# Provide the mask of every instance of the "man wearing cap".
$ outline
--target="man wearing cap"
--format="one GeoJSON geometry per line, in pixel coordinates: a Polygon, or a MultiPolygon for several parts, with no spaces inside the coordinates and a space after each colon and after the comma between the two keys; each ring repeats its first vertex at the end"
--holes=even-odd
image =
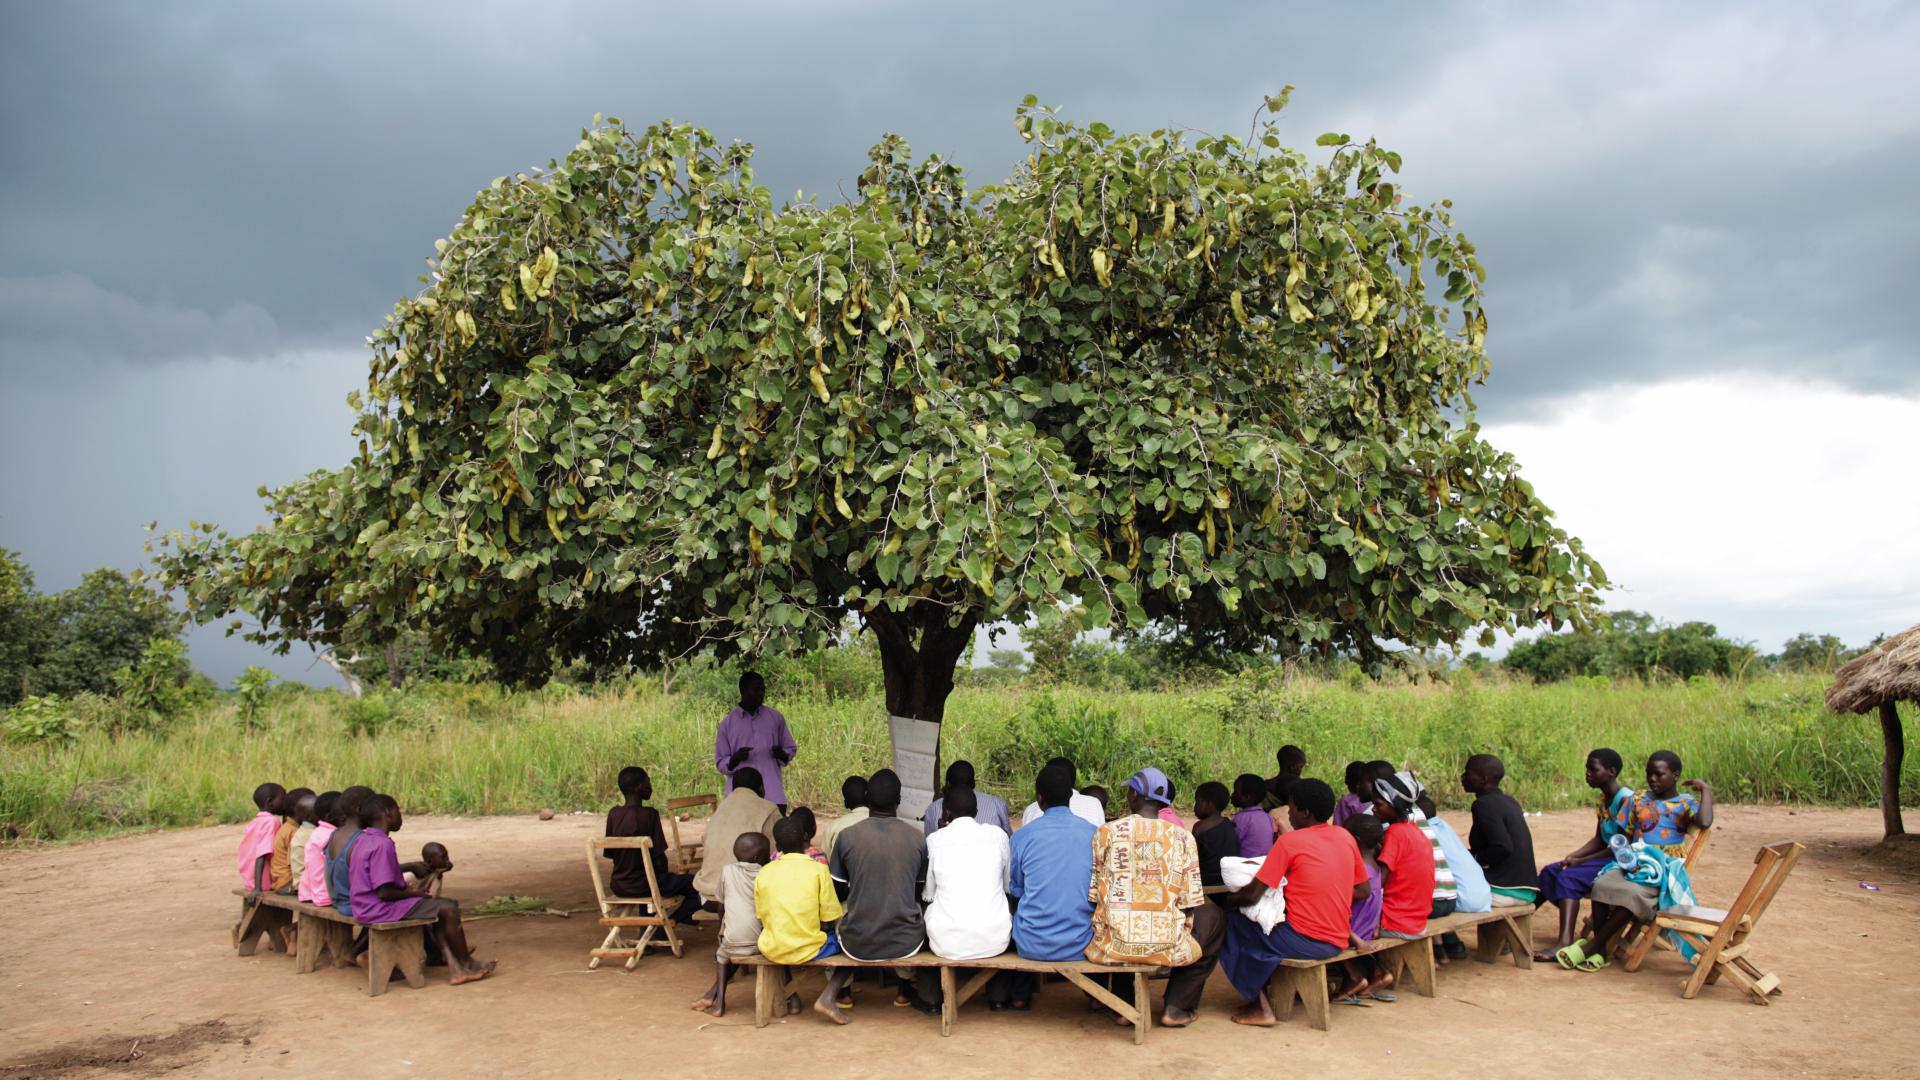
{"type": "MultiPolygon", "coordinates": [[[[1154,964],[1171,968],[1161,1020],[1163,1027],[1185,1027],[1193,1020],[1206,979],[1215,966],[1225,931],[1225,909],[1205,902],[1196,844],[1191,833],[1157,817],[1169,801],[1170,785],[1161,770],[1146,767],[1132,776],[1126,785],[1130,815],[1100,826],[1094,841],[1094,876],[1089,895],[1094,904],[1093,937],[1086,950],[1087,960],[1103,963],[1154,964]]],[[[1114,979],[1113,991],[1129,1000],[1131,979],[1114,979]]]]}

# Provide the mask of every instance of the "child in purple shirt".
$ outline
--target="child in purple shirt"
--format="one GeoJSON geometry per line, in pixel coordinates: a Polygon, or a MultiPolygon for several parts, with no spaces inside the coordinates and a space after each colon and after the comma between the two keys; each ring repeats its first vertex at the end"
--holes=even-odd
{"type": "MultiPolygon", "coordinates": [[[[1369,815],[1355,815],[1344,826],[1354,837],[1367,872],[1369,887],[1368,896],[1352,903],[1350,947],[1367,952],[1378,935],[1383,899],[1383,871],[1377,859],[1384,841],[1384,827],[1380,820],[1369,815]]],[[[1345,979],[1345,987],[1332,997],[1353,1002],[1370,995],[1381,1001],[1393,1001],[1394,996],[1385,992],[1394,980],[1368,957],[1362,956],[1343,962],[1340,966],[1345,979]]]]}
{"type": "Polygon", "coordinates": [[[475,962],[466,942],[457,900],[427,896],[428,887],[408,886],[390,834],[399,831],[404,820],[396,801],[390,796],[378,793],[361,802],[360,820],[363,830],[348,859],[352,916],[363,926],[412,918],[435,918],[438,922],[430,930],[448,960],[453,985],[482,980],[495,970],[496,961],[475,962]]]}
{"type": "Polygon", "coordinates": [[[1266,781],[1255,773],[1243,773],[1236,778],[1230,799],[1237,810],[1232,819],[1239,842],[1239,855],[1245,858],[1258,858],[1266,856],[1272,849],[1274,841],[1272,817],[1259,807],[1266,794],[1266,781]]]}

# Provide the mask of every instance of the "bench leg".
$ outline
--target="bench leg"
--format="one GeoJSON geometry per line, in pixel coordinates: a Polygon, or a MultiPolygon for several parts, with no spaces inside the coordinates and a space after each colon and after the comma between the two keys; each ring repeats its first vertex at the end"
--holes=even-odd
{"type": "Polygon", "coordinates": [[[959,1003],[959,998],[954,967],[943,966],[938,970],[942,995],[941,1012],[941,1033],[943,1037],[951,1037],[959,1003]]]}
{"type": "Polygon", "coordinates": [[[1134,999],[1137,1011],[1134,1024],[1134,1044],[1143,1045],[1152,1022],[1152,1003],[1150,987],[1147,974],[1143,972],[1135,972],[1134,977],[1134,999]]]}
{"type": "Polygon", "coordinates": [[[1136,1042],[1143,1041],[1144,1037],[1139,1031],[1144,1013],[1139,1001],[1129,1004],[1081,972],[1065,967],[1054,969],[1057,973],[1100,1003],[1113,1010],[1120,1016],[1133,1022],[1136,1032],[1136,1042]]]}
{"type": "Polygon", "coordinates": [[[1277,1018],[1283,1022],[1291,1019],[1297,997],[1304,1006],[1310,1026],[1318,1030],[1328,1030],[1330,1026],[1330,994],[1327,982],[1327,965],[1321,964],[1309,968],[1279,967],[1269,985],[1270,1004],[1277,1018]]]}
{"type": "Polygon", "coordinates": [[[1527,971],[1532,965],[1530,916],[1506,917],[1478,925],[1475,959],[1483,963],[1495,963],[1498,959],[1501,946],[1509,946],[1516,967],[1527,971]]]}
{"type": "Polygon", "coordinates": [[[1409,942],[1395,951],[1404,962],[1406,974],[1415,992],[1425,997],[1435,997],[1437,993],[1437,966],[1433,953],[1434,939],[1425,938],[1409,942]]]}
{"type": "Polygon", "coordinates": [[[300,945],[296,960],[296,973],[311,973],[319,968],[324,957],[331,957],[333,967],[344,966],[350,942],[349,930],[346,926],[331,920],[308,915],[302,911],[298,918],[298,938],[300,945]]]}
{"type": "Polygon", "coordinates": [[[369,930],[368,968],[370,997],[385,994],[393,972],[396,968],[410,987],[419,988],[425,985],[424,929],[416,927],[396,930],[369,930]]]}
{"type": "Polygon", "coordinates": [[[983,969],[974,973],[964,985],[960,987],[956,1008],[963,1005],[979,993],[991,980],[998,973],[992,969],[983,969]]]}
{"type": "Polygon", "coordinates": [[[265,935],[272,951],[285,953],[285,942],[280,932],[292,925],[291,912],[259,902],[248,904],[243,898],[240,921],[235,931],[234,939],[237,955],[244,957],[255,955],[261,935],[265,935]]]}
{"type": "Polygon", "coordinates": [[[775,980],[779,974],[773,966],[755,966],[754,998],[755,1018],[754,1023],[757,1028],[764,1028],[770,1024],[772,1016],[772,1002],[775,991],[775,980]]]}

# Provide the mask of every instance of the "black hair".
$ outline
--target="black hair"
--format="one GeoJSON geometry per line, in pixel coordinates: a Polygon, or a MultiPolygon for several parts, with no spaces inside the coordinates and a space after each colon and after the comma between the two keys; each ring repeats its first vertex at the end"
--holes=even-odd
{"type": "Polygon", "coordinates": [[[1203,803],[1210,805],[1218,812],[1227,808],[1230,804],[1228,788],[1220,781],[1208,781],[1198,785],[1194,796],[1196,808],[1203,803]]]}
{"type": "Polygon", "coordinates": [[[1166,779],[1166,792],[1167,798],[1162,805],[1167,806],[1171,806],[1177,792],[1175,783],[1169,775],[1166,779]]]}
{"type": "Polygon", "coordinates": [[[1378,853],[1384,841],[1384,824],[1375,816],[1368,814],[1356,814],[1346,819],[1343,826],[1354,838],[1359,848],[1364,852],[1378,853]]]}
{"type": "Polygon", "coordinates": [[[1046,767],[1058,767],[1066,770],[1070,788],[1077,787],[1077,767],[1071,759],[1063,756],[1057,756],[1047,760],[1046,767]]]}
{"type": "Polygon", "coordinates": [[[637,766],[628,766],[621,769],[617,778],[617,787],[623,795],[632,795],[638,790],[640,786],[648,781],[649,777],[644,768],[637,766]]]}
{"type": "Polygon", "coordinates": [[[366,800],[376,793],[369,787],[362,785],[351,785],[341,791],[335,805],[342,826],[358,823],[361,805],[366,800]]]}
{"type": "Polygon", "coordinates": [[[1670,772],[1677,776],[1683,773],[1682,761],[1675,752],[1668,750],[1659,750],[1649,755],[1648,762],[1649,767],[1655,762],[1663,762],[1668,765],[1670,772]]]}
{"type": "Polygon", "coordinates": [[[804,826],[792,816],[778,819],[773,828],[773,839],[780,853],[804,853],[808,842],[808,838],[804,826]]]}
{"type": "Polygon", "coordinates": [[[751,684],[757,683],[764,685],[765,679],[756,671],[745,671],[738,677],[738,689],[743,691],[751,684]]]}
{"type": "Polygon", "coordinates": [[[252,796],[257,808],[262,811],[266,811],[285,795],[285,790],[277,783],[268,782],[257,786],[252,796]]]}
{"type": "Polygon", "coordinates": [[[1234,781],[1232,791],[1237,796],[1244,794],[1253,796],[1255,804],[1265,797],[1266,789],[1266,779],[1254,773],[1243,773],[1236,777],[1234,781]]]}
{"type": "Polygon", "coordinates": [[[1356,794],[1366,774],[1367,762],[1355,760],[1348,763],[1345,769],[1344,778],[1344,784],[1349,792],[1356,794]]]}
{"type": "Polygon", "coordinates": [[[288,816],[294,817],[297,822],[306,820],[301,817],[299,804],[303,799],[316,797],[316,793],[310,788],[301,787],[290,790],[286,793],[282,804],[288,816]]]}
{"type": "Polygon", "coordinates": [[[1293,744],[1282,745],[1276,754],[1277,764],[1282,772],[1297,772],[1305,767],[1307,761],[1307,757],[1303,749],[1293,744]]]}
{"type": "Polygon", "coordinates": [[[447,850],[442,843],[435,841],[426,842],[422,847],[421,852],[423,860],[429,859],[436,852],[441,855],[447,855],[447,850]]]}
{"type": "Polygon", "coordinates": [[[1040,803],[1047,807],[1068,805],[1073,792],[1073,774],[1070,767],[1050,764],[1040,771],[1036,779],[1036,795],[1040,803]]]}
{"type": "Polygon", "coordinates": [[[391,795],[376,793],[362,800],[359,806],[359,821],[362,828],[370,828],[380,823],[389,812],[397,809],[397,802],[391,795]]]}
{"type": "Polygon", "coordinates": [[[867,804],[868,794],[868,783],[865,777],[855,775],[847,777],[843,782],[841,789],[844,805],[850,810],[859,808],[867,804]]]}
{"type": "Polygon", "coordinates": [[[331,822],[337,826],[339,822],[334,818],[334,812],[341,793],[337,791],[328,791],[320,794],[316,797],[314,816],[316,822],[331,822]]]}
{"type": "Polygon", "coordinates": [[[1308,814],[1316,824],[1328,821],[1335,810],[1336,798],[1330,786],[1317,778],[1302,778],[1292,786],[1289,797],[1290,805],[1308,814]]]}
{"type": "Polygon", "coordinates": [[[1469,757],[1464,769],[1490,783],[1497,784],[1504,779],[1504,765],[1499,757],[1489,754],[1477,754],[1469,757]]]}
{"type": "Polygon", "coordinates": [[[883,768],[871,776],[868,781],[868,803],[869,807],[884,814],[890,814],[896,811],[900,802],[902,785],[899,776],[891,769],[883,768]]]}
{"type": "Polygon", "coordinates": [[[789,818],[799,821],[804,829],[809,841],[817,834],[817,820],[814,812],[810,807],[800,806],[795,808],[788,814],[789,818]]]}
{"type": "Polygon", "coordinates": [[[950,787],[943,797],[943,812],[946,817],[953,819],[976,816],[978,810],[977,799],[974,789],[970,786],[950,787]]]}
{"type": "Polygon", "coordinates": [[[735,861],[742,862],[756,861],[756,856],[763,857],[769,853],[770,843],[766,835],[758,832],[745,832],[736,837],[732,851],[735,861]]]}
{"type": "Polygon", "coordinates": [[[1586,756],[1588,760],[1598,761],[1602,767],[1610,770],[1617,775],[1623,767],[1623,760],[1620,754],[1611,748],[1602,747],[1592,751],[1586,756]]]}
{"type": "Polygon", "coordinates": [[[745,766],[733,772],[731,776],[733,788],[746,788],[764,797],[765,787],[763,778],[758,769],[750,766],[745,766]]]}
{"type": "Polygon", "coordinates": [[[964,759],[955,761],[949,765],[945,773],[945,783],[948,788],[959,787],[966,787],[971,788],[975,786],[975,773],[974,766],[964,759]]]}

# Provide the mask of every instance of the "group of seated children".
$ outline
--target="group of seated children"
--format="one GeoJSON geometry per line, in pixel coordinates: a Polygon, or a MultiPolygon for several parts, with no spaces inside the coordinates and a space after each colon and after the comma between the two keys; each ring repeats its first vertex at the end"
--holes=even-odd
{"type": "MultiPolygon", "coordinates": [[[[1562,861],[1537,872],[1526,815],[1501,787],[1505,766],[1491,754],[1468,758],[1459,782],[1473,798],[1471,831],[1464,841],[1441,817],[1421,780],[1381,759],[1348,765],[1343,798],[1320,780],[1303,777],[1306,755],[1291,745],[1279,752],[1280,773],[1198,785],[1190,827],[1172,809],[1174,786],[1157,768],[1143,768],[1125,783],[1127,813],[1109,820],[1103,792],[1077,788],[1074,763],[1057,757],[1041,770],[1017,832],[1005,802],[975,789],[972,765],[955,761],[921,825],[898,818],[902,783],[892,769],[844,781],[845,809],[815,845],[816,815],[803,806],[787,814],[767,799],[757,770],[741,768],[707,826],[703,866],[692,876],[669,873],[658,814],[643,805],[651,790],[643,769],[623,769],[619,782],[627,801],[608,816],[609,835],[652,835],[659,894],[683,897],[676,918],[701,907],[721,914],[714,982],[693,1007],[720,1016],[738,960],[757,954],[785,966],[839,954],[875,964],[908,959],[923,950],[962,964],[1012,951],[1032,961],[1152,965],[1170,970],[1160,1023],[1181,1028],[1194,1021],[1205,980],[1218,965],[1245,1002],[1231,1019],[1260,1027],[1276,1022],[1264,989],[1281,962],[1356,953],[1334,969],[1339,1002],[1393,1001],[1391,972],[1369,955],[1396,942],[1423,940],[1431,919],[1548,899],[1571,912],[1590,891],[1596,912],[1586,938],[1573,940],[1573,915],[1565,915],[1558,960],[1588,970],[1623,928],[1649,919],[1664,895],[1618,861],[1610,838],[1622,834],[1654,851],[1683,842],[1688,823],[1711,823],[1711,793],[1701,781],[1688,782],[1700,795],[1675,795],[1681,764],[1669,751],[1652,755],[1645,796],[1620,788],[1618,754],[1600,749],[1588,757],[1588,782],[1602,794],[1601,823],[1593,839],[1562,861]],[[1267,892],[1284,884],[1284,917],[1260,921],[1267,892]]],[[[1000,971],[985,987],[992,1010],[1028,1010],[1039,985],[1031,972],[1000,971]]],[[[921,968],[898,980],[895,1004],[937,1013],[941,996],[934,970],[921,968]]],[[[813,1009],[838,1025],[849,1022],[851,968],[834,968],[813,1009]]],[[[1434,941],[1440,963],[1465,951],[1450,933],[1434,941]]],[[[627,895],[648,895],[637,859],[627,895]]],[[[1131,977],[1110,978],[1110,992],[1130,999],[1131,977]]]]}
{"type": "MultiPolygon", "coordinates": [[[[236,866],[250,903],[269,891],[351,916],[361,927],[410,919],[433,918],[436,922],[427,929],[428,964],[446,963],[454,985],[480,980],[495,971],[495,962],[476,962],[467,944],[457,901],[439,896],[443,876],[454,868],[446,848],[438,843],[425,844],[418,862],[400,863],[391,835],[401,829],[404,820],[396,799],[360,785],[317,794],[304,787],[288,792],[276,783],[265,783],[252,796],[259,812],[243,833],[236,866]]],[[[366,964],[367,936],[361,928],[351,948],[355,963],[366,964]]],[[[287,953],[296,956],[299,945],[293,927],[284,931],[287,953]]]]}

